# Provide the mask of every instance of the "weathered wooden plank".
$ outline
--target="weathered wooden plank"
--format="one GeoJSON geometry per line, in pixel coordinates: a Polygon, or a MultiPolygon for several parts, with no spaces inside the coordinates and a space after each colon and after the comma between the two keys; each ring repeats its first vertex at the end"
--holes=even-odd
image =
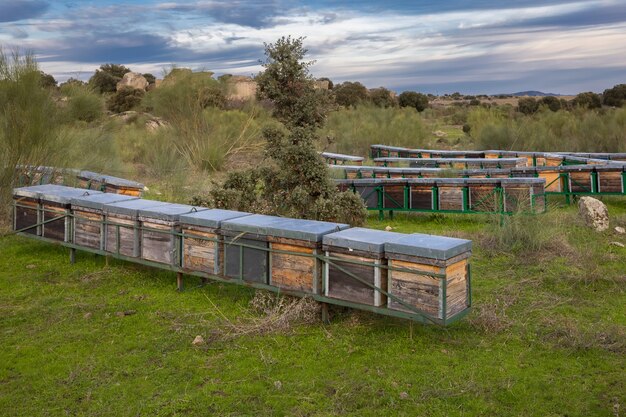
{"type": "Polygon", "coordinates": [[[178,249],[176,243],[178,239],[170,233],[179,231],[174,225],[168,225],[150,221],[143,221],[141,227],[158,230],[147,230],[143,229],[141,235],[141,257],[146,260],[168,264],[176,264],[178,249]]]}
{"type": "Polygon", "coordinates": [[[188,269],[220,275],[224,272],[222,271],[223,259],[223,249],[220,242],[189,237],[186,235],[193,235],[205,237],[211,239],[221,239],[217,233],[205,231],[211,229],[198,227],[184,226],[181,231],[185,236],[183,247],[183,266],[188,269]]]}
{"type": "Polygon", "coordinates": [[[138,257],[140,245],[136,228],[136,221],[127,216],[110,214],[106,217],[106,221],[114,224],[106,224],[105,243],[106,252],[117,253],[118,249],[117,240],[117,229],[119,224],[119,253],[122,255],[132,257],[138,257]]]}
{"type": "Polygon", "coordinates": [[[74,218],[74,237],[73,242],[78,245],[96,249],[101,249],[102,241],[102,222],[103,216],[89,211],[75,209],[73,210],[74,218]]]}
{"type": "MultiPolygon", "coordinates": [[[[321,276],[319,272],[320,268],[316,267],[317,261],[315,258],[302,256],[271,252],[271,259],[270,284],[283,288],[313,292],[320,287],[319,282],[321,276]]],[[[313,254],[315,249],[301,247],[282,243],[272,243],[272,249],[295,252],[305,254],[313,254]]]]}
{"type": "MultiPolygon", "coordinates": [[[[39,204],[36,200],[28,198],[19,198],[15,200],[18,206],[15,207],[14,216],[14,226],[15,230],[21,230],[39,223],[39,217],[38,210],[39,204]]],[[[40,234],[39,226],[26,229],[25,233],[36,235],[40,234]]]]}
{"type": "Polygon", "coordinates": [[[463,191],[462,187],[439,187],[439,210],[454,210],[461,211],[463,208],[463,191]]]}
{"type": "MultiPolygon", "coordinates": [[[[69,237],[67,234],[69,219],[66,217],[46,223],[42,226],[42,236],[52,239],[62,241],[68,241],[69,237]]],[[[47,202],[43,204],[43,220],[47,221],[60,216],[67,214],[68,210],[63,205],[47,202]]]]}
{"type": "Polygon", "coordinates": [[[361,282],[333,265],[335,264],[358,277],[363,281],[369,284],[374,285],[386,291],[387,284],[386,275],[386,271],[375,266],[383,262],[381,260],[358,256],[327,252],[327,256],[345,259],[345,261],[341,260],[332,260],[332,264],[327,264],[326,291],[327,296],[359,303],[378,306],[384,305],[386,301],[384,296],[378,291],[376,291],[368,285],[361,282]],[[369,265],[351,263],[350,261],[367,262],[369,265]]]}

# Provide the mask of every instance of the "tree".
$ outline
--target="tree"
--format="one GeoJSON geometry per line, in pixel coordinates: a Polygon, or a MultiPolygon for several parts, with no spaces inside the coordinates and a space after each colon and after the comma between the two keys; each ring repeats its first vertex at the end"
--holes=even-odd
{"type": "Polygon", "coordinates": [[[604,90],[603,95],[603,103],[608,106],[621,107],[626,101],[626,84],[620,84],[608,89],[604,90]]]}
{"type": "Polygon", "coordinates": [[[557,97],[551,96],[545,96],[540,99],[538,103],[541,106],[545,106],[551,110],[551,111],[555,112],[561,109],[562,106],[560,101],[557,97]]]}
{"type": "Polygon", "coordinates": [[[53,88],[57,86],[57,82],[53,76],[42,71],[39,71],[40,75],[40,83],[43,88],[53,88]]]}
{"type": "Polygon", "coordinates": [[[534,114],[539,108],[539,104],[534,97],[526,97],[518,99],[518,112],[528,115],[534,114]]]}
{"type": "Polygon", "coordinates": [[[263,128],[263,136],[266,142],[264,163],[250,170],[229,173],[225,182],[210,191],[208,198],[195,198],[193,203],[231,209],[282,215],[291,217],[343,222],[358,225],[364,222],[367,213],[363,202],[359,196],[351,192],[339,192],[324,161],[316,151],[317,129],[322,126],[329,103],[325,95],[314,90],[313,81],[308,69],[312,62],[303,61],[307,51],[303,46],[303,38],[282,37],[275,43],[265,44],[265,71],[257,77],[259,98],[272,100],[275,106],[274,115],[283,125],[263,128]]]}
{"type": "Polygon", "coordinates": [[[419,112],[424,111],[428,106],[428,96],[417,92],[411,91],[406,91],[401,93],[399,97],[399,105],[402,107],[411,107],[415,108],[419,112]]]}
{"type": "Polygon", "coordinates": [[[156,78],[153,74],[149,73],[144,73],[146,74],[142,74],[144,78],[148,81],[149,84],[155,84],[156,82],[156,78]]]}
{"type": "Polygon", "coordinates": [[[116,91],[117,83],[121,80],[125,73],[130,72],[130,69],[122,65],[114,64],[104,64],[100,66],[89,80],[89,84],[96,92],[103,93],[111,93],[116,91]]]}
{"type": "Polygon", "coordinates": [[[320,127],[323,123],[329,108],[329,96],[326,91],[314,89],[314,80],[309,72],[309,68],[314,62],[302,60],[308,51],[303,45],[304,38],[294,38],[289,37],[280,37],[274,44],[265,44],[266,61],[262,64],[265,70],[257,76],[257,98],[261,100],[268,99],[274,103],[274,116],[287,126],[312,127],[320,127]]]}
{"type": "Polygon", "coordinates": [[[368,99],[368,92],[366,87],[362,84],[358,82],[347,82],[349,81],[336,85],[333,89],[335,96],[336,103],[345,107],[355,107],[368,99]]]}
{"type": "Polygon", "coordinates": [[[391,91],[383,87],[370,90],[369,97],[373,104],[379,107],[384,107],[384,108],[397,106],[396,100],[391,91]]]}

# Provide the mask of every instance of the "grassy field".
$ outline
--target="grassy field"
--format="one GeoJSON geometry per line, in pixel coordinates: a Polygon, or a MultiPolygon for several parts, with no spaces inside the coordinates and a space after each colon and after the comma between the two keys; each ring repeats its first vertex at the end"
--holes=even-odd
{"type": "MultiPolygon", "coordinates": [[[[0,239],[0,416],[236,416],[425,415],[615,416],[626,415],[626,249],[609,245],[614,241],[626,242],[624,235],[591,232],[578,221],[574,207],[553,209],[548,215],[515,219],[500,225],[497,219],[480,216],[397,216],[394,221],[370,219],[368,227],[383,228],[390,224],[396,231],[433,233],[471,238],[475,242],[472,260],[474,311],[464,320],[448,328],[425,326],[355,311],[334,310],[331,324],[312,323],[247,332],[264,317],[250,306],[255,291],[226,284],[199,285],[200,281],[189,277],[185,292],[175,292],[175,274],[117,261],[105,265],[104,258],[79,252],[76,265],[69,265],[67,249],[14,236],[0,239]],[[207,341],[198,347],[191,344],[197,334],[207,341]]],[[[609,201],[612,226],[626,225],[626,201],[609,201]]]]}

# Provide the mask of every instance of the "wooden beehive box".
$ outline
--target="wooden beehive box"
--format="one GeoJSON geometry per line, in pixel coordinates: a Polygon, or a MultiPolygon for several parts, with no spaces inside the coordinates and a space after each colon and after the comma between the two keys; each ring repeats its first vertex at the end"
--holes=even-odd
{"type": "Polygon", "coordinates": [[[497,190],[500,186],[500,180],[488,178],[480,179],[476,178],[474,179],[467,179],[466,183],[468,187],[468,206],[471,211],[484,212],[498,212],[500,209],[500,197],[497,190]]]}
{"type": "Polygon", "coordinates": [[[80,171],[77,176],[78,183],[79,187],[87,189],[102,191],[104,188],[104,175],[97,173],[89,171],[80,171]]]}
{"type": "Polygon", "coordinates": [[[324,296],[356,303],[380,307],[386,305],[386,296],[380,290],[387,291],[387,270],[383,267],[387,264],[384,255],[384,246],[386,242],[397,240],[405,235],[397,233],[360,228],[351,228],[339,232],[328,234],[323,237],[323,249],[327,258],[324,262],[324,296]]]}
{"type": "Polygon", "coordinates": [[[220,232],[222,222],[250,215],[250,213],[229,210],[215,209],[180,215],[180,223],[183,241],[182,246],[183,250],[182,267],[191,271],[199,271],[220,276],[224,275],[224,250],[223,237],[220,232]]]}
{"type": "Polygon", "coordinates": [[[594,190],[595,186],[593,183],[594,179],[592,174],[595,168],[591,165],[572,165],[570,166],[563,166],[558,168],[560,172],[566,173],[569,189],[571,192],[578,193],[590,193],[594,190]]]}
{"type": "Polygon", "coordinates": [[[441,320],[449,319],[470,307],[470,280],[468,262],[471,252],[471,241],[467,240],[420,234],[411,234],[385,244],[385,256],[389,264],[388,279],[388,291],[390,295],[387,305],[391,309],[415,313],[415,310],[441,320]]]}
{"type": "Polygon", "coordinates": [[[39,192],[43,186],[31,186],[18,188],[13,190],[13,231],[22,231],[22,233],[32,234],[37,236],[41,235],[40,216],[41,216],[39,192]]]}
{"type": "Polygon", "coordinates": [[[71,200],[76,197],[93,194],[100,194],[100,191],[83,189],[56,185],[45,185],[39,193],[42,214],[39,216],[42,223],[42,236],[51,239],[66,242],[71,242],[71,200]]]}
{"type": "Polygon", "coordinates": [[[613,165],[609,164],[609,165],[595,167],[598,177],[598,191],[602,193],[626,193],[626,185],[624,182],[626,179],[623,173],[623,166],[613,165]]]}
{"type": "Polygon", "coordinates": [[[435,210],[438,208],[434,206],[433,192],[434,194],[435,181],[430,179],[421,179],[417,180],[411,180],[410,185],[410,208],[418,210],[435,210]]]}
{"type": "Polygon", "coordinates": [[[538,177],[544,179],[546,183],[546,191],[553,192],[563,192],[563,180],[560,174],[558,167],[538,167],[536,172],[538,177]]]}
{"type": "Polygon", "coordinates": [[[179,220],[181,215],[203,211],[208,209],[181,204],[167,204],[138,210],[138,217],[141,227],[140,242],[141,254],[141,258],[145,260],[164,264],[180,266],[181,259],[180,254],[181,247],[180,245],[181,239],[179,235],[181,231],[179,220]]]}
{"type": "Polygon", "coordinates": [[[78,197],[71,200],[71,209],[73,214],[72,225],[72,242],[78,245],[89,248],[104,250],[104,235],[104,205],[114,203],[136,199],[137,197],[106,193],[78,197]]]}
{"type": "Polygon", "coordinates": [[[222,222],[220,233],[224,236],[224,273],[224,277],[265,284],[269,284],[269,254],[268,229],[270,225],[281,222],[285,218],[256,214],[222,222]]]}
{"type": "Polygon", "coordinates": [[[464,179],[448,178],[435,180],[438,188],[438,210],[460,211],[464,211],[464,199],[463,194],[466,187],[466,183],[464,179]]]}
{"type": "Polygon", "coordinates": [[[385,180],[381,179],[361,179],[352,181],[351,184],[354,188],[357,194],[359,194],[365,203],[367,208],[379,208],[379,188],[381,188],[385,180]]]}
{"type": "Polygon", "coordinates": [[[271,285],[287,290],[300,291],[320,295],[322,286],[322,262],[314,256],[321,254],[322,246],[322,239],[324,235],[346,229],[350,225],[328,222],[293,219],[285,219],[279,222],[273,223],[266,229],[270,248],[270,263],[269,280],[271,285]]]}
{"type": "Polygon", "coordinates": [[[139,210],[143,209],[152,208],[170,203],[141,199],[136,199],[117,203],[105,204],[103,210],[105,217],[105,251],[118,254],[129,257],[140,257],[140,226],[138,218],[139,210]]]}
{"type": "Polygon", "coordinates": [[[103,179],[104,186],[104,190],[108,193],[113,193],[133,196],[135,197],[139,197],[143,194],[144,185],[140,183],[134,181],[128,180],[121,178],[109,176],[104,176],[103,179]]]}
{"type": "Polygon", "coordinates": [[[386,181],[382,184],[383,190],[383,207],[389,209],[399,209],[403,208],[409,204],[405,204],[405,187],[407,183],[406,180],[400,179],[390,180],[386,181]]]}
{"type": "Polygon", "coordinates": [[[540,192],[545,189],[545,181],[541,178],[512,178],[510,179],[502,179],[502,187],[504,194],[504,211],[509,213],[522,212],[533,212],[542,211],[544,206],[544,192],[540,192]]]}

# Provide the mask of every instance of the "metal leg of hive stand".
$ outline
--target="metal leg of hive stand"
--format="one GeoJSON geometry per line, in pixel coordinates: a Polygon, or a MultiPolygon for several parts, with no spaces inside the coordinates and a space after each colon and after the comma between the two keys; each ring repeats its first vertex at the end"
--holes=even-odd
{"type": "Polygon", "coordinates": [[[183,276],[182,272],[177,272],[177,277],[176,275],[177,283],[177,289],[178,291],[182,291],[183,289],[183,276]]]}
{"type": "Polygon", "coordinates": [[[76,250],[75,248],[70,248],[70,262],[71,264],[75,264],[76,250]]]}

